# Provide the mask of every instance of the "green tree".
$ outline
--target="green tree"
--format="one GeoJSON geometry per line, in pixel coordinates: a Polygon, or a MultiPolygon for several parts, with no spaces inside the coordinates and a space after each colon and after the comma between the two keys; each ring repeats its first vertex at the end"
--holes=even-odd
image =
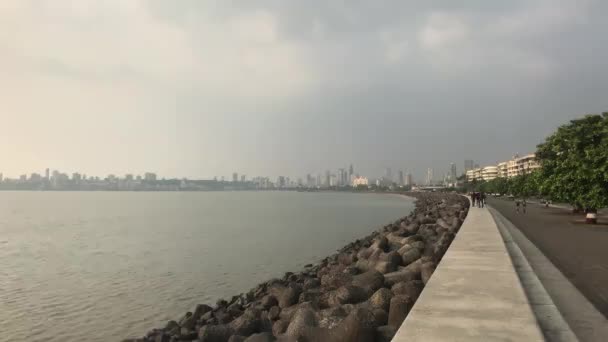
{"type": "Polygon", "coordinates": [[[562,126],[542,143],[538,147],[536,156],[543,166],[539,177],[541,181],[540,188],[547,193],[554,199],[572,204],[576,208],[583,208],[592,212],[608,205],[608,112],[601,115],[588,115],[580,119],[573,120],[568,124],[562,126]]]}

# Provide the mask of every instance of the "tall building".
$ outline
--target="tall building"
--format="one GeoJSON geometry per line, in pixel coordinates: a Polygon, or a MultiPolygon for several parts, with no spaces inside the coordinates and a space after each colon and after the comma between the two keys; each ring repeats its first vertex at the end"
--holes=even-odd
{"type": "Polygon", "coordinates": [[[315,186],[320,187],[322,186],[321,175],[322,174],[317,174],[316,178],[316,182],[315,186]]]}
{"type": "Polygon", "coordinates": [[[405,178],[405,186],[411,186],[413,185],[412,178],[412,174],[408,172],[405,178]]]}
{"type": "Polygon", "coordinates": [[[390,167],[388,168],[386,168],[385,175],[386,180],[390,182],[394,181],[393,180],[392,173],[392,171],[390,167]]]}
{"type": "Polygon", "coordinates": [[[329,170],[326,170],[325,177],[325,184],[323,184],[327,187],[330,187],[331,185],[331,175],[329,170]]]}
{"type": "Polygon", "coordinates": [[[45,173],[45,178],[47,181],[50,180],[50,169],[48,168],[46,168],[45,173]]]}
{"type": "Polygon", "coordinates": [[[352,179],[354,172],[354,168],[352,164],[350,164],[348,171],[348,178],[349,180],[352,179]]]}
{"type": "Polygon", "coordinates": [[[147,172],[144,175],[144,179],[147,181],[156,181],[157,177],[155,173],[147,172]]]}
{"type": "Polygon", "coordinates": [[[246,182],[246,175],[241,175],[241,182],[244,182],[242,183],[246,182]]]}
{"type": "Polygon", "coordinates": [[[433,168],[429,168],[427,169],[426,184],[428,185],[432,185],[433,183],[434,172],[433,168]]]}
{"type": "Polygon", "coordinates": [[[474,167],[474,161],[472,160],[465,160],[464,163],[464,170],[466,174],[466,171],[472,170],[474,167]]]}
{"type": "Polygon", "coordinates": [[[455,163],[451,163],[450,166],[450,180],[452,183],[456,182],[457,176],[457,172],[456,165],[455,163]]]}
{"type": "Polygon", "coordinates": [[[398,181],[400,186],[404,186],[405,184],[404,175],[403,170],[399,170],[398,173],[398,181]]]}
{"type": "Polygon", "coordinates": [[[234,183],[238,182],[238,173],[234,172],[232,175],[232,180],[234,183]]]}

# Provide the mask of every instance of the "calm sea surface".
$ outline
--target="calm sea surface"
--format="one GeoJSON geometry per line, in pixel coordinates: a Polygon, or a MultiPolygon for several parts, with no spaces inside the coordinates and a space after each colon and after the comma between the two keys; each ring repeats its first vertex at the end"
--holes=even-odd
{"type": "Polygon", "coordinates": [[[304,264],[316,262],[347,243],[364,236],[379,227],[409,213],[414,208],[412,199],[395,195],[332,193],[266,192],[141,192],[0,192],[0,341],[118,341],[127,337],[141,336],[152,328],[164,325],[167,320],[178,318],[199,303],[214,303],[219,298],[241,293],[272,277],[280,277],[285,271],[299,271],[304,264]]]}

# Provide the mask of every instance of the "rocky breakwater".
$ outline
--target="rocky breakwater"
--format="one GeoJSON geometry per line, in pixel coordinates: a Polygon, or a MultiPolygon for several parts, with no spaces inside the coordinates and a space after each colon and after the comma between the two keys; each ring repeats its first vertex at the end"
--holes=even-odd
{"type": "Polygon", "coordinates": [[[223,342],[310,341],[367,341],[390,341],[414,304],[460,227],[468,212],[469,202],[464,198],[455,194],[433,193],[411,193],[407,195],[417,198],[416,206],[412,213],[362,239],[352,242],[331,256],[314,265],[308,265],[299,273],[288,272],[280,279],[273,279],[259,285],[248,292],[225,300],[220,300],[213,306],[201,304],[177,321],[169,321],[164,328],[151,330],[144,338],[128,339],[123,342],[153,341],[158,342],[181,341],[223,342]]]}

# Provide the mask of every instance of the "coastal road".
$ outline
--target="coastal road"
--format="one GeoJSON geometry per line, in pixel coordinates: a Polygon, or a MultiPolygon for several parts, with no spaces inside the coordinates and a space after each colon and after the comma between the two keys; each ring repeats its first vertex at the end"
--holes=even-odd
{"type": "Polygon", "coordinates": [[[605,224],[591,225],[583,224],[584,216],[574,216],[568,210],[557,208],[546,208],[537,204],[528,205],[526,214],[515,213],[515,202],[503,199],[489,198],[487,203],[498,211],[515,225],[570,281],[604,316],[608,318],[608,217],[603,215],[598,218],[605,224]]]}

